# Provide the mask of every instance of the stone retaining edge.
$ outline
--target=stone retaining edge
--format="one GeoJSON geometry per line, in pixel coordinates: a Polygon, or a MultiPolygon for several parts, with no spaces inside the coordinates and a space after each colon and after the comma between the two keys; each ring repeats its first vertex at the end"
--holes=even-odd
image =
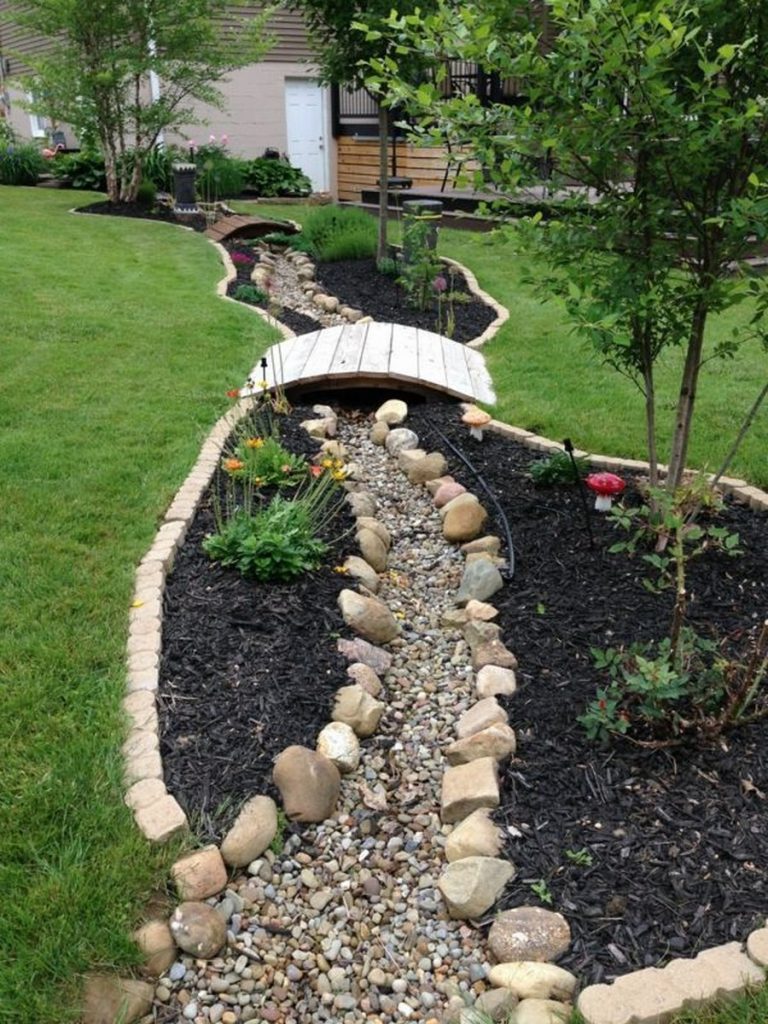
{"type": "Polygon", "coordinates": [[[489,325],[481,335],[465,345],[469,348],[476,349],[480,348],[493,338],[510,317],[509,310],[481,288],[475,276],[471,270],[457,261],[443,256],[440,261],[459,270],[464,276],[471,292],[493,308],[497,315],[495,320],[489,325]]]}
{"type": "Polygon", "coordinates": [[[155,701],[158,687],[162,636],[162,605],[165,581],[202,497],[216,470],[226,441],[233,427],[253,407],[252,399],[242,399],[217,421],[204,442],[196,462],[168,508],[151,546],[136,568],[133,602],[130,609],[126,657],[127,674],[126,693],[122,705],[129,727],[122,749],[124,764],[125,803],[132,809],[137,827],[149,841],[161,843],[188,829],[188,821],[181,807],[165,787],[159,747],[159,725],[155,701]]]}
{"type": "MultiPolygon", "coordinates": [[[[534,450],[545,452],[564,451],[563,444],[518,427],[494,419],[484,428],[510,438],[534,450]]],[[[722,475],[717,486],[742,504],[748,505],[755,511],[768,511],[768,492],[748,484],[745,480],[722,475]]],[[[623,470],[646,472],[650,469],[647,461],[593,454],[575,448],[574,453],[577,457],[585,458],[596,468],[610,470],[623,470]]],[[[659,468],[662,472],[666,471],[666,465],[660,463],[659,468]]],[[[714,474],[707,474],[710,479],[714,479],[714,474]]]]}

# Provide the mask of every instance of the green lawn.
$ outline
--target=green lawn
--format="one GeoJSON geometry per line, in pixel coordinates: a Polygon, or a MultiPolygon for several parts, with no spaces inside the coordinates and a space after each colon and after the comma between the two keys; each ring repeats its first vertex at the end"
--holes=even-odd
{"type": "Polygon", "coordinates": [[[71,1000],[63,1005],[57,989],[94,964],[127,963],[133,955],[127,936],[150,889],[163,881],[162,858],[139,837],[121,800],[120,703],[124,687],[123,656],[134,566],[148,548],[165,508],[197,456],[202,436],[229,404],[224,392],[241,381],[272,336],[260,317],[213,295],[222,268],[215,250],[201,237],[163,224],[69,215],[73,193],[0,187],[2,299],[0,303],[0,680],[0,890],[1,894],[0,1020],[38,1024],[76,1019],[71,1000]]]}
{"type": "MultiPolygon", "coordinates": [[[[645,459],[643,400],[636,388],[618,373],[602,365],[593,350],[574,334],[558,300],[542,303],[521,280],[537,271],[512,242],[500,243],[494,236],[443,228],[440,237],[441,252],[468,265],[486,290],[510,310],[510,319],[494,340],[483,349],[497,389],[498,403],[493,411],[499,419],[558,440],[570,435],[576,446],[595,453],[645,459]]],[[[688,464],[715,470],[768,375],[768,355],[752,342],[733,362],[712,361],[702,369],[688,464]]],[[[744,477],[757,486],[768,487],[768,405],[766,401],[729,474],[744,477]]],[[[673,420],[679,352],[668,353],[658,371],[660,455],[664,461],[673,420]]],[[[240,204],[240,208],[301,220],[302,207],[240,204]]],[[[712,324],[710,338],[749,318],[747,305],[712,324]]],[[[392,240],[399,234],[399,225],[391,224],[392,240]]]]}
{"type": "MultiPolygon", "coordinates": [[[[241,381],[273,336],[257,315],[213,295],[222,270],[216,252],[201,237],[162,224],[69,215],[68,208],[89,198],[65,192],[0,188],[0,340],[0,711],[0,946],[0,1020],[23,1024],[64,1024],[77,1018],[74,996],[78,975],[94,965],[125,967],[135,955],[127,936],[153,889],[164,884],[168,851],[153,851],[137,834],[121,798],[123,655],[134,566],[149,546],[162,513],[195,459],[203,436],[228,404],[224,392],[241,381]]],[[[444,231],[443,250],[474,268],[482,284],[513,310],[511,322],[486,351],[499,389],[499,417],[595,450],[641,456],[639,408],[624,382],[599,366],[571,339],[555,305],[541,307],[519,283],[519,263],[510,250],[492,246],[486,236],[444,231]]],[[[706,373],[694,458],[713,463],[739,410],[747,405],[763,372],[754,352],[748,360],[706,373]]],[[[737,468],[756,482],[768,483],[765,412],[737,468]]],[[[266,208],[270,214],[300,217],[300,207],[266,208]]]]}

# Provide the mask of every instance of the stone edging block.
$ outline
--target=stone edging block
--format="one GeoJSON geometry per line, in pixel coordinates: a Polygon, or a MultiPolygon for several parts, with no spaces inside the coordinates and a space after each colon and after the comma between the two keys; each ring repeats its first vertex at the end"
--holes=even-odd
{"type": "Polygon", "coordinates": [[[483,332],[480,336],[467,343],[467,347],[473,349],[479,349],[494,337],[509,318],[510,314],[508,309],[501,304],[479,286],[477,279],[471,270],[457,261],[446,257],[441,257],[442,262],[459,270],[465,276],[470,292],[480,298],[496,312],[496,318],[483,332]]]}

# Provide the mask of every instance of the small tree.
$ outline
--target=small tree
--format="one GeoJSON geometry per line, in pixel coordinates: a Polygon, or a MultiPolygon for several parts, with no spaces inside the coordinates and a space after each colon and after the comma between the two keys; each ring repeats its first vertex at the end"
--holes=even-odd
{"type": "MultiPolygon", "coordinates": [[[[366,86],[366,61],[387,59],[393,44],[381,31],[392,10],[391,0],[299,0],[294,4],[304,13],[317,52],[322,79],[327,83],[356,88],[366,86]],[[370,34],[365,35],[353,27],[362,19],[372,28],[370,34]]],[[[387,88],[377,82],[370,82],[367,87],[377,102],[379,111],[378,133],[379,139],[379,233],[377,255],[381,261],[387,254],[388,181],[388,138],[391,126],[390,111],[392,102],[387,88]]],[[[399,66],[400,74],[410,82],[426,68],[426,61],[414,54],[403,56],[399,66]]],[[[399,11],[430,10],[431,0],[418,5],[414,0],[405,0],[399,4],[399,11]]]]}
{"type": "Polygon", "coordinates": [[[742,0],[547,0],[543,6],[553,31],[543,46],[541,35],[525,26],[535,4],[478,0],[459,6],[443,2],[433,15],[390,15],[390,53],[369,63],[372,80],[421,114],[421,134],[451,133],[471,143],[484,175],[509,197],[524,185],[582,187],[553,220],[530,219],[526,236],[538,248],[550,270],[542,285],[563,295],[579,329],[596,343],[606,360],[638,383],[645,396],[648,450],[653,485],[658,479],[655,367],[660,352],[674,345],[684,352],[666,481],[671,493],[680,485],[688,447],[708,319],[754,294],[757,304],[750,330],[720,340],[711,354],[734,355],[746,337],[756,335],[766,345],[764,281],[737,271],[744,258],[768,237],[768,63],[768,6],[742,0]],[[448,57],[470,60],[521,83],[521,104],[481,106],[472,96],[440,101],[442,70],[448,57]],[[437,71],[433,82],[415,87],[398,70],[399,60],[419,50],[437,71]],[[543,165],[555,170],[547,181],[540,174],[543,165]]]}
{"type": "Polygon", "coordinates": [[[274,8],[266,8],[257,16],[235,23],[232,10],[241,3],[221,0],[24,0],[8,16],[32,33],[46,37],[50,43],[42,55],[22,58],[32,71],[23,78],[24,87],[37,98],[32,108],[71,126],[81,139],[95,140],[104,155],[109,199],[133,203],[137,196],[144,160],[162,131],[177,129],[194,119],[188,103],[191,98],[220,106],[221,98],[215,86],[230,71],[259,59],[270,45],[264,27],[274,8]],[[161,87],[154,93],[149,81],[154,73],[161,87]]]}

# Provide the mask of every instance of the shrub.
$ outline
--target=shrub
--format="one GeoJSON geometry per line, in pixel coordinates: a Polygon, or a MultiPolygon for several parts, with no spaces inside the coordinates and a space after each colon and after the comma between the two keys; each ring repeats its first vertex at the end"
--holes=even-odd
{"type": "Polygon", "coordinates": [[[136,202],[141,206],[151,208],[155,205],[157,194],[157,186],[150,180],[145,180],[140,183],[137,193],[136,202]]]}
{"type": "Polygon", "coordinates": [[[0,142],[0,183],[8,185],[35,185],[39,175],[45,170],[45,161],[39,149],[32,143],[0,142]]]}
{"type": "Polygon", "coordinates": [[[312,190],[311,181],[303,172],[286,161],[266,158],[257,158],[246,163],[245,174],[247,186],[262,197],[293,196],[307,196],[312,190]]]}
{"type": "Polygon", "coordinates": [[[587,473],[589,466],[588,460],[582,457],[575,459],[575,467],[568,453],[563,451],[554,453],[546,458],[535,461],[531,464],[530,473],[533,480],[537,485],[571,484],[576,482],[587,473]]]}
{"type": "Polygon", "coordinates": [[[59,155],[52,160],[52,170],[56,177],[70,184],[72,188],[76,189],[102,192],[106,191],[106,177],[103,157],[96,151],[83,151],[76,153],[59,155]]]}
{"type": "Polygon", "coordinates": [[[304,221],[302,232],[291,245],[309,252],[317,261],[327,261],[371,257],[375,256],[377,241],[377,225],[375,220],[364,211],[353,207],[345,208],[328,205],[316,207],[309,211],[304,221]]]}
{"type": "Polygon", "coordinates": [[[9,144],[13,144],[17,142],[17,137],[15,131],[5,117],[0,117],[0,147],[4,147],[9,144]]]}
{"type": "Polygon", "coordinates": [[[197,149],[195,156],[198,169],[197,190],[203,201],[210,203],[226,197],[237,196],[242,192],[246,178],[246,162],[229,156],[224,145],[212,142],[197,149]]]}
{"type": "Polygon", "coordinates": [[[241,284],[234,290],[233,297],[238,301],[253,305],[264,305],[268,300],[268,295],[255,285],[241,284]]]}

